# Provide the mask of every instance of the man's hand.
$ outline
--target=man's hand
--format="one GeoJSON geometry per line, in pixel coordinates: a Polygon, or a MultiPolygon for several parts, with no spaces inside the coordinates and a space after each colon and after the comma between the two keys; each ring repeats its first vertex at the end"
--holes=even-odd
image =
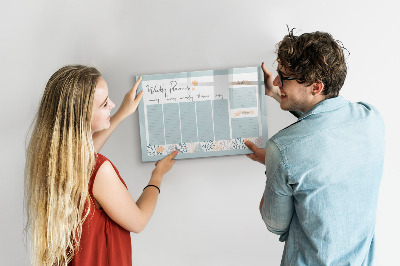
{"type": "Polygon", "coordinates": [[[264,73],[264,74],[265,94],[273,98],[279,102],[280,104],[281,100],[281,96],[279,87],[273,85],[274,77],[270,71],[266,68],[264,62],[263,62],[261,66],[262,69],[264,73]]]}
{"type": "Polygon", "coordinates": [[[265,163],[265,149],[259,148],[253,143],[250,141],[246,141],[245,144],[250,150],[254,152],[254,154],[246,154],[247,157],[264,165],[265,163]]]}

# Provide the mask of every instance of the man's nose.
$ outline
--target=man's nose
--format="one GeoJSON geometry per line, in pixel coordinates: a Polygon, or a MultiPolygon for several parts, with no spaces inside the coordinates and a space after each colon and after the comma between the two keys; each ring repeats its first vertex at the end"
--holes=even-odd
{"type": "Polygon", "coordinates": [[[279,86],[280,87],[281,86],[281,82],[278,74],[273,81],[273,85],[275,86],[279,86]]]}

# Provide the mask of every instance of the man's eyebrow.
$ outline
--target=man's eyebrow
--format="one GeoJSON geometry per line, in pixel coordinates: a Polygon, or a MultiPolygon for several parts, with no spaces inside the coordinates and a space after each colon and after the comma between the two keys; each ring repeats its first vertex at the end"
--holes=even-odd
{"type": "Polygon", "coordinates": [[[280,74],[284,77],[290,76],[295,74],[290,74],[284,73],[280,70],[279,69],[278,67],[277,70],[278,74],[280,74]]]}

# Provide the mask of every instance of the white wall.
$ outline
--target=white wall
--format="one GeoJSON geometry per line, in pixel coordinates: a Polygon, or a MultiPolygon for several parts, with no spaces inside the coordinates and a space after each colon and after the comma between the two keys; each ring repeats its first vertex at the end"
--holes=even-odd
{"type": "MultiPolygon", "coordinates": [[[[1,125],[0,232],[0,260],[2,265],[29,265],[29,257],[22,233],[24,223],[23,204],[23,178],[25,138],[46,82],[52,73],[63,65],[75,63],[94,65],[103,73],[110,89],[110,95],[114,102],[120,103],[126,91],[132,86],[135,75],[238,67],[259,65],[263,60],[273,70],[275,44],[287,33],[286,25],[300,29],[299,33],[318,30],[330,32],[350,51],[348,77],[341,94],[353,101],[364,101],[374,104],[381,112],[385,120],[387,149],[384,173],[380,194],[376,229],[379,265],[393,265],[398,257],[398,224],[400,201],[396,196],[399,185],[399,119],[395,108],[399,95],[399,37],[400,23],[397,1],[386,0],[378,1],[275,1],[267,0],[227,1],[206,0],[200,1],[121,1],[47,1],[43,0],[29,1],[14,0],[0,2],[0,61],[2,121],[1,125]]],[[[242,156],[179,160],[165,178],[157,209],[147,228],[139,235],[132,234],[134,265],[142,266],[161,265],[279,265],[283,244],[278,241],[278,237],[267,231],[258,212],[258,204],[264,188],[264,168],[242,156]]],[[[138,117],[136,113],[124,122],[102,150],[118,167],[133,196],[137,198],[148,180],[153,167],[153,163],[141,163],[139,139],[138,117]]],[[[267,99],[270,133],[275,133],[295,120],[290,115],[281,111],[276,103],[267,99]]]]}

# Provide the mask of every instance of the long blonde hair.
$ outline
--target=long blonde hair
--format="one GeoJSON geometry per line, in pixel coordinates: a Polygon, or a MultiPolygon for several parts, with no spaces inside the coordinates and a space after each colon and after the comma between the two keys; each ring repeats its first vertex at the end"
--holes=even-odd
{"type": "Polygon", "coordinates": [[[25,175],[25,203],[27,215],[26,231],[30,233],[30,239],[33,265],[67,265],[74,255],[74,252],[79,246],[83,223],[88,215],[90,205],[84,203],[89,199],[88,188],[91,172],[95,163],[95,152],[93,146],[90,127],[91,122],[94,93],[100,74],[95,68],[77,65],[63,67],[53,74],[47,84],[33,125],[33,129],[27,149],[25,175]]]}

